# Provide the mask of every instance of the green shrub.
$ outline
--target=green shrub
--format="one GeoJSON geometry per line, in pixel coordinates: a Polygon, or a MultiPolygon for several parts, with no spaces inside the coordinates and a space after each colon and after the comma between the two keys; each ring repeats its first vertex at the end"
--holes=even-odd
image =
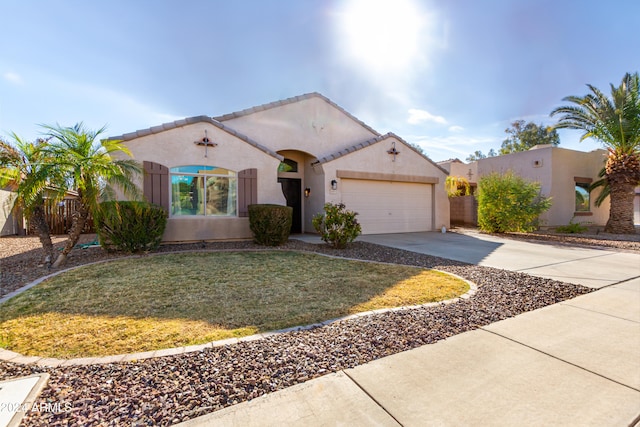
{"type": "Polygon", "coordinates": [[[160,245],[167,221],[167,215],[164,209],[160,206],[145,202],[131,201],[111,201],[102,203],[94,216],[95,227],[101,246],[108,251],[121,251],[131,253],[154,250],[160,245]]]}
{"type": "Polygon", "coordinates": [[[583,233],[589,228],[579,223],[574,223],[572,220],[568,225],[555,227],[555,231],[558,233],[577,234],[583,233]]]}
{"type": "Polygon", "coordinates": [[[530,182],[510,171],[504,174],[493,173],[485,176],[479,180],[477,197],[478,203],[478,225],[482,231],[494,233],[513,232],[527,232],[537,229],[539,215],[549,209],[551,205],[551,199],[540,195],[540,183],[530,182]]]}
{"type": "Polygon", "coordinates": [[[324,206],[324,213],[318,213],[313,217],[312,222],[315,229],[321,236],[322,240],[330,244],[335,248],[344,248],[349,243],[356,239],[361,233],[361,227],[356,218],[358,213],[347,210],[344,204],[340,203],[338,204],[326,203],[324,206]]]}
{"type": "Polygon", "coordinates": [[[293,207],[269,204],[255,204],[248,206],[250,226],[250,228],[254,236],[254,241],[259,244],[267,246],[276,246],[284,244],[288,239],[292,224],[293,207]]]}

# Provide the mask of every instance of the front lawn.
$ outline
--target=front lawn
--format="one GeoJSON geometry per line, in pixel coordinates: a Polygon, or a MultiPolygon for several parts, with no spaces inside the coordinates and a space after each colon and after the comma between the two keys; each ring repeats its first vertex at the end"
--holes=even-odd
{"type": "Polygon", "coordinates": [[[469,288],[466,282],[442,273],[413,267],[347,260],[291,251],[260,251],[256,252],[222,252],[171,254],[121,260],[84,267],[58,275],[0,305],[0,346],[27,355],[68,358],[126,353],[197,344],[232,337],[241,337],[261,332],[314,323],[372,309],[421,304],[449,299],[465,293],[469,288]]]}

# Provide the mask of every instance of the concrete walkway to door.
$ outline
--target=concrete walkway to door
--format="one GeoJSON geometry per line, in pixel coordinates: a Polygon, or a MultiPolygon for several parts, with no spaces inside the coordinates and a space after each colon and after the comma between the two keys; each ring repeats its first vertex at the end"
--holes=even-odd
{"type": "Polygon", "coordinates": [[[184,423],[189,426],[221,425],[226,426],[373,426],[449,426],[470,425],[493,426],[640,426],[640,254],[537,244],[473,234],[410,233],[389,235],[361,236],[361,240],[472,263],[517,271],[597,288],[595,292],[508,319],[428,345],[380,359],[367,364],[309,381],[184,423]]]}

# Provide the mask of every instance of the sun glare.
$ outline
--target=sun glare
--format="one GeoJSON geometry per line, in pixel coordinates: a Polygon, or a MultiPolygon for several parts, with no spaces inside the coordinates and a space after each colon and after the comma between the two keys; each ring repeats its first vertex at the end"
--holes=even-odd
{"type": "Polygon", "coordinates": [[[360,65],[379,71],[406,71],[421,61],[425,47],[421,41],[427,22],[425,14],[421,12],[414,0],[347,0],[339,14],[340,42],[348,59],[360,65]]]}

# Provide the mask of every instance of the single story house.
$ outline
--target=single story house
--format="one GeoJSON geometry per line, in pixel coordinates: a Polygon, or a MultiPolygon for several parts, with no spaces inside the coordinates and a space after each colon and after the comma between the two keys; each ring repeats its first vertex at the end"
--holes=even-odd
{"type": "Polygon", "coordinates": [[[0,236],[16,235],[20,234],[23,229],[22,222],[22,215],[18,210],[13,209],[14,189],[10,184],[4,188],[0,187],[0,236]]]}
{"type": "Polygon", "coordinates": [[[325,202],[344,203],[348,209],[358,212],[364,234],[426,231],[449,227],[449,203],[444,187],[447,172],[392,133],[379,133],[319,93],[311,93],[216,117],[197,116],[110,138],[123,141],[137,161],[143,163],[145,172],[138,182],[148,200],[165,207],[169,215],[164,241],[183,241],[241,239],[251,238],[247,205],[258,203],[283,204],[293,207],[292,233],[313,233],[312,217],[323,210],[325,202]]]}
{"type": "MultiPolygon", "coordinates": [[[[467,178],[472,187],[476,187],[479,179],[493,172],[503,173],[510,170],[529,181],[535,181],[541,183],[541,195],[552,197],[552,207],[540,216],[541,227],[552,227],[564,225],[574,222],[597,226],[604,226],[608,220],[610,203],[608,198],[597,208],[594,202],[600,190],[588,191],[590,184],[600,179],[598,175],[605,164],[607,152],[601,149],[585,152],[557,147],[550,145],[538,145],[527,151],[481,159],[467,164],[457,159],[438,163],[452,175],[467,178]]],[[[451,219],[453,223],[469,223],[473,216],[468,212],[472,204],[463,197],[451,203],[451,219]]],[[[635,223],[640,225],[640,186],[636,189],[635,212],[635,223]]]]}

